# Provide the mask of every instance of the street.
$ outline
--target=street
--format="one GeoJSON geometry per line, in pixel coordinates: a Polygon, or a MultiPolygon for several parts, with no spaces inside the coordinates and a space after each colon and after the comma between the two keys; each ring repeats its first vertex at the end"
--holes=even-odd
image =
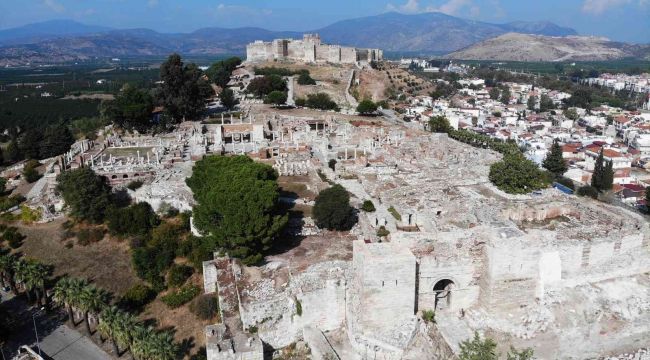
{"type": "Polygon", "coordinates": [[[14,356],[19,346],[24,345],[30,346],[35,352],[39,352],[36,341],[35,324],[38,335],[41,354],[44,359],[65,360],[109,360],[114,359],[92,342],[88,337],[84,336],[78,331],[69,327],[65,322],[65,316],[57,311],[51,311],[47,313],[34,307],[28,307],[23,298],[16,298],[12,294],[0,290],[2,298],[0,306],[6,307],[15,320],[15,331],[2,350],[7,360],[14,356]]]}

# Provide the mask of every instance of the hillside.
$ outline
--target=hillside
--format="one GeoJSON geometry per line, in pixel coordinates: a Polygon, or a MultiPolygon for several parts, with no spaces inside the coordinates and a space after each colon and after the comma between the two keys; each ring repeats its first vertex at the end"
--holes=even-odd
{"type": "MultiPolygon", "coordinates": [[[[147,29],[125,29],[117,30],[81,24],[73,21],[61,20],[28,25],[19,28],[0,30],[0,66],[45,63],[80,60],[96,57],[152,55],[165,55],[173,51],[196,55],[244,54],[246,44],[256,40],[271,40],[277,38],[302,38],[302,32],[274,31],[251,27],[232,29],[214,27],[200,29],[190,33],[166,34],[147,29]]],[[[341,21],[321,29],[309,31],[320,33],[325,42],[352,46],[381,48],[389,52],[419,52],[427,54],[447,53],[508,32],[517,31],[548,35],[566,35],[575,34],[575,30],[544,22],[520,22],[505,24],[493,24],[463,19],[439,13],[428,13],[409,15],[392,12],[373,16],[341,21]]]]}
{"type": "Polygon", "coordinates": [[[546,35],[575,35],[577,31],[567,28],[563,28],[551,23],[539,23],[521,22],[506,24],[494,24],[464,19],[435,12],[409,15],[392,12],[379,15],[337,22],[317,31],[327,42],[353,46],[364,46],[399,52],[412,51],[434,53],[446,53],[460,49],[486,39],[510,32],[523,32],[546,35]]]}
{"type": "Polygon", "coordinates": [[[464,49],[448,54],[446,58],[465,60],[490,60],[513,61],[603,61],[634,57],[648,59],[650,54],[650,45],[634,45],[610,41],[604,38],[575,36],[557,37],[512,33],[508,33],[470,46],[464,49]]]}

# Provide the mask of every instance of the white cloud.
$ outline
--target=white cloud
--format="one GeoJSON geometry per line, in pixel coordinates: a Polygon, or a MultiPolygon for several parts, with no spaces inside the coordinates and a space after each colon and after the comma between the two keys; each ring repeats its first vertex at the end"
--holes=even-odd
{"type": "Polygon", "coordinates": [[[244,15],[249,16],[256,15],[254,16],[261,15],[265,15],[267,16],[272,14],[272,10],[268,9],[262,9],[254,8],[246,6],[235,5],[231,5],[220,3],[217,7],[216,12],[217,10],[217,15],[244,15]]]}
{"type": "Polygon", "coordinates": [[[65,7],[61,4],[54,0],[43,0],[43,4],[54,12],[61,13],[65,11],[65,7]]]}
{"type": "Polygon", "coordinates": [[[147,5],[149,8],[153,8],[158,6],[159,2],[158,0],[149,0],[147,1],[147,5]]]}
{"type": "Polygon", "coordinates": [[[638,2],[638,7],[644,7],[650,4],[650,0],[640,0],[636,1],[628,0],[584,0],[582,7],[582,11],[586,13],[590,13],[595,15],[599,15],[605,12],[618,6],[623,6],[634,2],[638,2]]]}
{"type": "Polygon", "coordinates": [[[439,6],[429,5],[425,6],[421,5],[419,0],[408,0],[403,5],[395,5],[390,3],[385,7],[389,11],[395,11],[408,14],[411,14],[427,12],[439,12],[451,15],[466,15],[472,17],[477,17],[480,13],[480,8],[472,2],[474,0],[449,0],[439,6]]]}

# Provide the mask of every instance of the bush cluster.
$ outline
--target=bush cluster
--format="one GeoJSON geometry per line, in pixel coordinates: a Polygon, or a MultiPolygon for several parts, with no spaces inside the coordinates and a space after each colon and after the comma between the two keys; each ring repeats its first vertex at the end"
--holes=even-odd
{"type": "Polygon", "coordinates": [[[192,267],[185,265],[177,265],[175,264],[169,269],[168,274],[168,280],[167,282],[169,286],[174,287],[178,287],[184,284],[187,280],[193,273],[194,271],[192,267]]]}
{"type": "Polygon", "coordinates": [[[174,290],[169,293],[161,298],[162,302],[172,309],[177,308],[189,302],[200,293],[200,287],[193,285],[189,285],[181,288],[177,290],[174,290]]]}
{"type": "Polygon", "coordinates": [[[218,299],[213,295],[201,295],[192,302],[189,307],[190,311],[196,315],[199,318],[203,320],[209,320],[213,318],[217,315],[219,309],[218,306],[218,299]]]}
{"type": "Polygon", "coordinates": [[[133,310],[140,309],[155,299],[157,293],[151,288],[145,285],[141,284],[137,284],[128,289],[126,293],[121,297],[120,301],[120,305],[133,310]]]}

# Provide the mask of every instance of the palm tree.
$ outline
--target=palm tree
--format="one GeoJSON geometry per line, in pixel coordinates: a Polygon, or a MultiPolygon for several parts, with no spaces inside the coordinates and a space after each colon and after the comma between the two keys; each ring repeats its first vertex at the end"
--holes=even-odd
{"type": "Polygon", "coordinates": [[[152,328],[148,327],[138,324],[133,328],[132,335],[132,339],[131,352],[134,358],[138,360],[152,360],[152,356],[155,351],[155,345],[153,341],[155,334],[152,328]]]}
{"type": "MultiPolygon", "coordinates": [[[[117,318],[115,322],[114,337],[120,347],[124,348],[123,353],[129,350],[132,343],[132,333],[134,329],[137,322],[134,316],[128,313],[120,311],[117,315],[117,318]]],[[[118,358],[121,353],[117,353],[118,358]]]]}
{"type": "Polygon", "coordinates": [[[92,335],[89,319],[89,313],[97,314],[107,305],[108,299],[108,293],[102,289],[97,288],[93,285],[89,285],[84,288],[81,292],[79,306],[84,313],[84,318],[86,326],[86,329],[89,335],[92,335]]]}
{"type": "Polygon", "coordinates": [[[77,307],[79,303],[82,290],[87,286],[87,280],[65,277],[58,281],[54,289],[54,297],[56,301],[62,305],[67,306],[68,313],[71,324],[75,327],[77,326],[74,319],[74,307],[77,307]]]}
{"type": "Polygon", "coordinates": [[[119,349],[117,343],[116,337],[116,333],[119,329],[117,322],[119,319],[120,314],[120,310],[115,306],[111,306],[104,308],[100,315],[100,321],[97,326],[97,330],[100,334],[100,340],[105,341],[104,339],[110,339],[112,343],[115,354],[119,357],[119,349]]]}
{"type": "Polygon", "coordinates": [[[0,277],[2,280],[2,286],[5,287],[6,285],[5,280],[8,282],[11,289],[15,296],[17,292],[15,281],[15,271],[16,259],[13,255],[5,254],[0,256],[0,277]]]}
{"type": "Polygon", "coordinates": [[[47,299],[45,288],[45,281],[49,274],[49,268],[46,266],[36,261],[32,260],[27,260],[27,269],[28,275],[26,283],[28,289],[33,289],[36,295],[38,305],[46,305],[47,299]]]}
{"type": "Polygon", "coordinates": [[[173,360],[177,358],[178,348],[174,341],[173,334],[169,332],[165,331],[165,332],[154,333],[152,339],[154,351],[152,355],[152,359],[157,360],[173,360]]]}
{"type": "Polygon", "coordinates": [[[31,273],[30,264],[26,261],[20,258],[15,265],[15,277],[21,284],[24,290],[27,297],[28,303],[32,303],[31,290],[31,280],[30,282],[31,273]]]}

